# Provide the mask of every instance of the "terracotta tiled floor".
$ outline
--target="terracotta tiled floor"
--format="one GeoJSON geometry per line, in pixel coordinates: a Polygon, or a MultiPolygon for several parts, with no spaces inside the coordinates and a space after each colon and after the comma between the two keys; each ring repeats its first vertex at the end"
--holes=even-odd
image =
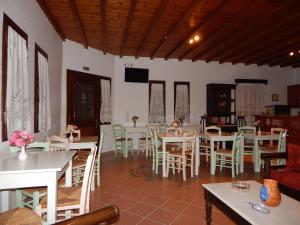
{"type": "MultiPolygon", "coordinates": [[[[215,176],[209,175],[209,165],[205,161],[201,161],[200,176],[193,178],[188,177],[186,182],[183,181],[181,174],[170,174],[170,178],[162,179],[160,170],[158,175],[153,174],[151,169],[152,163],[150,157],[146,159],[145,156],[131,156],[127,159],[116,158],[109,154],[102,157],[101,186],[96,188],[95,192],[92,192],[90,206],[92,211],[110,204],[116,204],[120,209],[120,217],[116,224],[125,225],[160,225],[164,224],[179,225],[205,225],[205,213],[202,183],[221,182],[232,181],[230,169],[225,169],[221,172],[217,171],[215,176]]],[[[235,224],[232,220],[216,208],[213,207],[213,225],[226,225],[235,224]]],[[[251,165],[246,164],[245,173],[235,179],[242,180],[252,179],[261,180],[260,174],[254,174],[251,165]]]]}

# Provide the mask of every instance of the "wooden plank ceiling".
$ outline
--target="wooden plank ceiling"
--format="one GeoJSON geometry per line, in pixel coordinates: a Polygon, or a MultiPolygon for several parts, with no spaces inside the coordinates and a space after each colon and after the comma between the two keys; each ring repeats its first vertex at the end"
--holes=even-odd
{"type": "Polygon", "coordinates": [[[233,64],[239,63],[275,66],[279,65],[283,67],[289,66],[300,67],[300,0],[294,0],[155,0],[36,0],[62,39],[69,39],[82,44],[86,47],[96,48],[106,53],[122,56],[129,56],[171,59],[175,58],[180,60],[189,59],[193,61],[202,60],[207,62],[216,61],[220,63],[229,62],[233,64]],[[192,38],[194,43],[189,43],[192,38]],[[196,36],[200,39],[195,41],[196,36]]]}

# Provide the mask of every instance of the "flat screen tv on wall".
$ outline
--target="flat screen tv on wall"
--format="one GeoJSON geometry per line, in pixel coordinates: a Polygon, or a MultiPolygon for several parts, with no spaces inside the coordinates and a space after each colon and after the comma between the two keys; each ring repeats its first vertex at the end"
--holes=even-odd
{"type": "Polygon", "coordinates": [[[136,68],[126,67],[125,70],[125,82],[145,83],[148,83],[149,71],[148,69],[136,68]]]}

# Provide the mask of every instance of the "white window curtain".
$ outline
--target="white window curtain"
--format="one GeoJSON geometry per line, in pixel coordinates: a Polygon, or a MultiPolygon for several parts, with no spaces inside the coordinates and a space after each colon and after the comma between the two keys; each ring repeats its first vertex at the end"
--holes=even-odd
{"type": "Polygon", "coordinates": [[[44,132],[50,129],[51,127],[51,116],[50,103],[49,86],[48,67],[48,63],[47,58],[43,56],[39,51],[38,53],[38,64],[39,84],[39,116],[38,114],[39,122],[39,131],[44,132]]]}
{"type": "Polygon", "coordinates": [[[152,83],[151,86],[151,92],[149,110],[149,122],[165,122],[165,118],[164,95],[164,85],[161,83],[152,83]]]}
{"type": "Polygon", "coordinates": [[[29,101],[28,60],[28,53],[26,44],[26,40],[10,27],[8,27],[8,51],[7,74],[6,106],[7,126],[7,133],[8,137],[11,136],[12,132],[17,129],[21,130],[23,129],[32,132],[31,117],[29,101]]]}
{"type": "Polygon", "coordinates": [[[111,87],[110,80],[102,79],[101,80],[101,104],[100,115],[100,119],[101,123],[111,123],[112,118],[111,107],[111,87]]]}
{"type": "Polygon", "coordinates": [[[237,115],[241,115],[241,114],[245,115],[246,123],[249,125],[254,125],[254,115],[257,114],[262,114],[264,111],[265,101],[266,87],[268,87],[264,84],[263,84],[242,83],[237,85],[236,92],[236,107],[237,115]]]}
{"type": "Polygon", "coordinates": [[[175,109],[175,117],[176,121],[179,117],[183,116],[185,117],[184,122],[189,122],[190,118],[190,111],[189,98],[189,94],[188,85],[184,84],[178,84],[180,85],[176,85],[176,90],[175,109]]]}

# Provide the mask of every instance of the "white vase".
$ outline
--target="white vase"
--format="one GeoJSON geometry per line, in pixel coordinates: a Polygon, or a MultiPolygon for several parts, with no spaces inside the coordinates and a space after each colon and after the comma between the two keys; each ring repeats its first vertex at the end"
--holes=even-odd
{"type": "Polygon", "coordinates": [[[73,134],[71,133],[70,132],[69,141],[69,142],[73,142],[74,140],[73,134]]]}
{"type": "Polygon", "coordinates": [[[27,156],[25,148],[25,146],[23,146],[22,148],[21,146],[21,151],[18,156],[18,158],[21,162],[22,161],[26,160],[28,156],[27,156]]]}

